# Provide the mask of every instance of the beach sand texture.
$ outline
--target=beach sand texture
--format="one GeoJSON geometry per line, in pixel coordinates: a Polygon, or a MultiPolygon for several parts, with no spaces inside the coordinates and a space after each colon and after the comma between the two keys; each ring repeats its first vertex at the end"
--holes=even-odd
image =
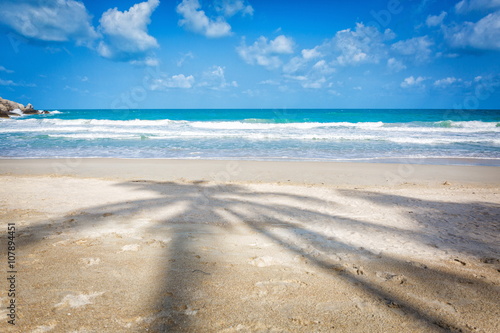
{"type": "MultiPolygon", "coordinates": [[[[193,161],[96,159],[92,160],[4,160],[0,162],[0,217],[4,238],[7,223],[16,222],[18,281],[18,315],[16,328],[6,323],[7,310],[2,306],[0,330],[10,332],[442,332],[500,332],[500,180],[498,168],[419,165],[267,162],[193,161]]],[[[7,304],[6,284],[2,283],[2,304],[7,304]]],[[[1,256],[6,257],[6,246],[2,245],[1,256]]],[[[2,282],[7,271],[2,268],[2,282]]]]}

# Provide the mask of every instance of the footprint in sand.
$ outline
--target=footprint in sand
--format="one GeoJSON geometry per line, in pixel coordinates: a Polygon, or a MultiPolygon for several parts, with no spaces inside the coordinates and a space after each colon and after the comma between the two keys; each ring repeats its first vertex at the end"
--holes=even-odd
{"type": "Polygon", "coordinates": [[[154,248],[165,248],[170,240],[169,238],[167,241],[158,240],[154,239],[153,239],[146,242],[146,245],[150,246],[154,248]]]}
{"type": "Polygon", "coordinates": [[[105,292],[96,292],[98,293],[89,294],[71,295],[73,294],[67,295],[62,299],[60,303],[56,304],[55,307],[66,307],[68,306],[72,308],[76,308],[84,306],[93,303],[90,301],[94,298],[99,296],[103,294],[105,292]]]}
{"type": "Polygon", "coordinates": [[[126,245],[121,248],[121,251],[117,252],[119,253],[129,251],[137,252],[138,250],[139,252],[140,246],[139,244],[128,244],[130,245],[126,245]]]}
{"type": "Polygon", "coordinates": [[[259,267],[266,267],[274,265],[284,265],[286,264],[284,260],[281,260],[274,257],[268,256],[264,256],[260,257],[251,258],[249,264],[259,267]]]}
{"type": "Polygon", "coordinates": [[[48,325],[43,325],[36,327],[33,331],[32,329],[31,333],[42,333],[52,331],[56,326],[55,324],[52,324],[48,325]]]}
{"type": "Polygon", "coordinates": [[[80,261],[84,266],[89,267],[91,266],[100,264],[101,260],[100,258],[81,258],[80,261]]]}
{"type": "Polygon", "coordinates": [[[396,274],[385,272],[376,272],[375,275],[384,281],[387,281],[398,284],[403,284],[407,283],[407,278],[403,275],[396,274]]]}

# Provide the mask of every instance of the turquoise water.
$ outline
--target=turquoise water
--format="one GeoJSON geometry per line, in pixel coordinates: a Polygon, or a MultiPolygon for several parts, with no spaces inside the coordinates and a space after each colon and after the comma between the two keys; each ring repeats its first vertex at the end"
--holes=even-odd
{"type": "Polygon", "coordinates": [[[63,112],[52,117],[60,119],[133,120],[160,120],[164,119],[194,121],[234,121],[257,122],[285,123],[290,122],[319,122],[323,123],[334,122],[373,122],[396,123],[423,122],[432,122],[449,120],[454,121],[467,121],[500,122],[500,110],[446,110],[418,109],[412,110],[390,109],[348,109],[344,110],[340,109],[187,109],[148,109],[130,110],[82,109],[80,110],[63,110],[63,112]]]}
{"type": "Polygon", "coordinates": [[[468,164],[481,164],[487,159],[495,165],[500,165],[500,110],[385,110],[351,109],[346,110],[330,109],[321,110],[275,109],[247,110],[226,109],[222,110],[199,110],[59,110],[49,115],[40,115],[0,120],[0,156],[6,158],[41,158],[88,157],[209,159],[296,160],[331,161],[435,159],[466,158],[468,164]]]}

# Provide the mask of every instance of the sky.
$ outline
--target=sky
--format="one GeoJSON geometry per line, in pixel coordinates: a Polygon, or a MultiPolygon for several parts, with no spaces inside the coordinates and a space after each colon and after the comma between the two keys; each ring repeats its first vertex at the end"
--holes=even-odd
{"type": "Polygon", "coordinates": [[[0,0],[0,96],[24,104],[31,103],[38,109],[235,108],[396,108],[500,109],[500,0],[367,0],[363,1],[285,0],[98,0],[0,0]]]}

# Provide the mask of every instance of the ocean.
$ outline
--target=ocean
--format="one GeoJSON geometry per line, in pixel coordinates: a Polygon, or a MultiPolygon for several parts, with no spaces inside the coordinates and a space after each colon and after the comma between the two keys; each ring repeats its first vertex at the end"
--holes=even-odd
{"type": "Polygon", "coordinates": [[[367,161],[485,165],[500,165],[500,110],[473,110],[331,109],[219,109],[173,110],[169,109],[139,110],[54,110],[52,114],[27,116],[0,120],[0,158],[136,158],[270,160],[313,161],[367,161]]]}

